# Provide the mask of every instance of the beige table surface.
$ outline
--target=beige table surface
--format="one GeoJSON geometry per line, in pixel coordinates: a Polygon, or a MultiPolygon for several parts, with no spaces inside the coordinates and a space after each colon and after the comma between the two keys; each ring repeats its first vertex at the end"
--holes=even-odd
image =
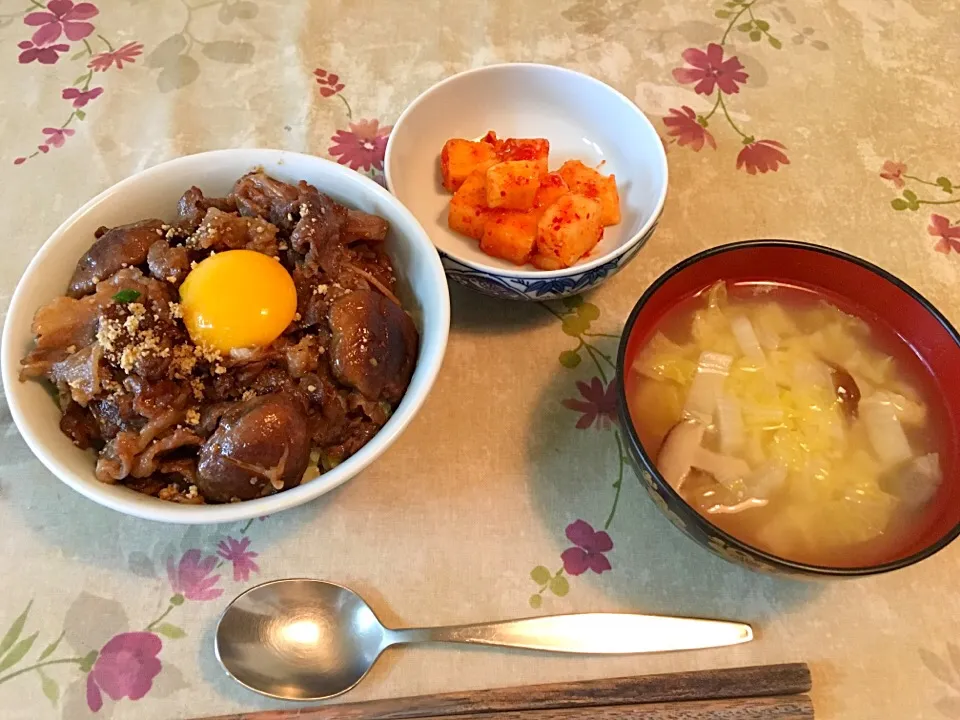
{"type": "Polygon", "coordinates": [[[609,383],[617,332],[641,290],[672,263],[711,244],[751,237],[794,237],[854,251],[900,275],[960,323],[960,188],[960,55],[960,5],[952,0],[844,0],[800,1],[602,0],[447,2],[260,0],[50,0],[0,0],[0,243],[0,308],[5,310],[22,269],[49,233],[81,203],[129,174],[178,155],[212,148],[270,146],[329,155],[379,177],[390,123],[419,92],[452,72],[500,61],[542,61],[584,70],[622,90],[650,115],[667,144],[672,186],[659,231],[629,267],[586,299],[589,323],[562,320],[567,308],[502,303],[452,287],[453,327],[443,372],[429,401],[400,441],[364,475],[307,507],[249,524],[188,529],[140,522],[98,507],[62,485],[33,458],[0,403],[0,639],[0,670],[0,717],[14,719],[111,717],[152,720],[273,706],[235,686],[220,673],[211,652],[215,619],[229,598],[254,581],[312,574],[362,590],[386,620],[414,624],[478,621],[532,613],[629,610],[737,617],[756,623],[760,638],[747,646],[695,653],[611,659],[559,658],[479,650],[422,649],[391,653],[349,698],[364,698],[635,673],[804,660],[814,668],[818,718],[851,719],[960,718],[960,547],[951,547],[919,566],[877,578],[820,585],[775,579],[734,567],[694,545],[658,513],[618,455],[609,383]],[[582,574],[562,569],[567,527],[579,520],[609,534],[613,548],[582,574]],[[722,54],[721,84],[699,83],[697,68],[722,54]],[[708,113],[724,95],[705,132],[689,117],[708,113]],[[557,360],[579,346],[580,365],[568,369],[557,360]]]}

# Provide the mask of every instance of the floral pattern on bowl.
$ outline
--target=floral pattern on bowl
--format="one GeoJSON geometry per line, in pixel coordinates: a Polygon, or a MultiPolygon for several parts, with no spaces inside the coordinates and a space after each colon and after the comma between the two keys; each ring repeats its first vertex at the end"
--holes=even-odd
{"type": "Polygon", "coordinates": [[[603,264],[577,274],[543,278],[529,277],[517,277],[504,274],[496,274],[467,265],[440,250],[441,261],[448,278],[485,295],[501,299],[522,300],[539,302],[570,297],[592,289],[627,265],[637,254],[653,234],[659,221],[659,216],[644,235],[625,253],[603,264]]]}

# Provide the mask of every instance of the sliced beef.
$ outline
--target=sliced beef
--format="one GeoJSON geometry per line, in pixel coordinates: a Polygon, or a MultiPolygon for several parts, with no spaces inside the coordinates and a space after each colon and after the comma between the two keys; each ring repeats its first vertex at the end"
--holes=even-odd
{"type": "Polygon", "coordinates": [[[292,231],[299,216],[300,194],[296,187],[274,179],[259,171],[244,176],[235,185],[231,193],[240,214],[247,217],[259,217],[267,220],[286,234],[292,231]]]}
{"type": "Polygon", "coordinates": [[[140,375],[130,375],[123,383],[125,388],[133,397],[133,410],[138,414],[149,420],[155,419],[171,410],[185,410],[191,399],[190,387],[184,383],[167,379],[154,382],[145,381],[140,375]]]}
{"type": "Polygon", "coordinates": [[[141,453],[158,437],[171,428],[184,420],[184,411],[172,409],[151,420],[139,430],[122,430],[107,442],[98,459],[96,467],[96,477],[104,483],[113,484],[130,476],[137,462],[137,456],[141,453]]]}
{"type": "Polygon", "coordinates": [[[119,432],[128,431],[134,432],[144,425],[146,421],[134,410],[134,398],[132,394],[121,392],[99,397],[89,403],[88,408],[92,416],[97,423],[100,436],[106,440],[113,439],[119,432]]]}
{"type": "Polygon", "coordinates": [[[385,240],[389,230],[389,223],[383,218],[357,210],[347,209],[343,229],[343,242],[350,243],[359,241],[380,242],[385,240]]]}
{"type": "Polygon", "coordinates": [[[171,283],[175,287],[179,287],[191,269],[190,265],[191,261],[188,249],[179,245],[171,247],[167,240],[158,240],[150,246],[147,257],[147,262],[150,274],[157,280],[171,283]]]}
{"type": "Polygon", "coordinates": [[[50,374],[50,380],[59,387],[66,387],[74,402],[85,408],[101,390],[104,377],[108,375],[108,371],[100,365],[103,356],[102,349],[98,344],[93,343],[72,354],[65,359],[53,365],[50,374]]]}
{"type": "Polygon", "coordinates": [[[299,219],[290,236],[292,248],[299,253],[306,255],[308,263],[315,264],[328,273],[334,273],[338,270],[336,264],[342,255],[343,245],[342,232],[346,224],[348,212],[344,206],[340,205],[327,196],[320,193],[313,186],[301,181],[297,188],[300,194],[300,203],[298,207],[299,219]]]}
{"type": "Polygon", "coordinates": [[[241,217],[234,214],[225,213],[216,208],[210,208],[195,233],[188,242],[191,246],[201,249],[219,251],[234,249],[249,249],[275,257],[278,255],[277,228],[259,217],[241,217]]]}
{"type": "Polygon", "coordinates": [[[41,377],[48,377],[55,363],[62,361],[78,349],[90,345],[95,339],[97,329],[100,306],[96,298],[92,296],[78,300],[66,297],[59,297],[39,309],[34,316],[31,331],[35,338],[35,345],[21,361],[21,379],[41,377]]]}
{"type": "Polygon", "coordinates": [[[203,439],[191,430],[180,427],[177,427],[161,438],[155,440],[141,453],[137,456],[130,473],[134,478],[147,478],[159,471],[163,455],[186,447],[200,447],[203,443],[203,439]]]}
{"type": "Polygon", "coordinates": [[[320,350],[316,338],[306,334],[298,343],[289,345],[285,349],[285,360],[288,373],[294,378],[298,379],[317,369],[320,350]]]}
{"type": "Polygon", "coordinates": [[[214,208],[224,212],[237,212],[236,199],[232,196],[221,198],[206,198],[200,189],[194,186],[185,192],[178,204],[178,214],[180,219],[177,226],[183,234],[189,235],[196,231],[209,209],[214,208]]]}
{"type": "Polygon", "coordinates": [[[81,449],[98,448],[104,444],[99,431],[98,423],[89,410],[74,402],[70,402],[64,411],[59,424],[61,431],[70,438],[75,445],[81,449]]]}

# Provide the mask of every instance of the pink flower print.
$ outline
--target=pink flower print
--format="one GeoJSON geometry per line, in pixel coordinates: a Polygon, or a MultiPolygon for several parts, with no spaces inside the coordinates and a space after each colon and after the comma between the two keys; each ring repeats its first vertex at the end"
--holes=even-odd
{"type": "Polygon", "coordinates": [[[577,429],[586,429],[595,424],[599,428],[609,428],[611,424],[616,422],[616,403],[614,382],[605,387],[599,377],[594,377],[589,384],[579,381],[576,384],[582,398],[572,398],[563,400],[561,404],[568,409],[582,413],[576,424],[577,429]]]}
{"type": "Polygon", "coordinates": [[[328,98],[342,91],[345,87],[344,83],[340,82],[339,76],[332,73],[328,73],[325,69],[318,68],[313,72],[316,77],[316,81],[320,87],[320,92],[323,98],[328,98]]]}
{"type": "Polygon", "coordinates": [[[103,706],[102,691],[115,701],[127,697],[133,700],[141,700],[150,690],[154,679],[160,673],[162,666],[157,656],[162,648],[162,642],[157,635],[147,632],[126,632],[114,636],[101,649],[94,665],[87,677],[86,698],[89,709],[97,713],[103,706]]]}
{"type": "Polygon", "coordinates": [[[136,57],[142,55],[144,46],[138,42],[132,42],[124,45],[116,50],[108,52],[101,53],[93,57],[87,67],[99,72],[106,71],[115,64],[118,70],[123,70],[123,62],[134,63],[136,57]]]}
{"type": "Polygon", "coordinates": [[[902,176],[907,171],[907,166],[902,163],[891,161],[886,161],[883,165],[880,174],[881,178],[892,181],[893,184],[897,189],[905,187],[905,182],[902,176]]]}
{"type": "Polygon", "coordinates": [[[931,236],[940,237],[935,246],[935,250],[941,253],[948,254],[952,251],[960,253],[960,223],[952,225],[950,221],[947,217],[937,214],[930,215],[930,224],[928,227],[928,232],[931,236]]]}
{"type": "Polygon", "coordinates": [[[350,131],[338,130],[331,140],[332,144],[329,149],[330,155],[335,156],[340,164],[348,165],[355,170],[362,169],[368,171],[372,168],[383,171],[383,163],[388,137],[392,127],[388,126],[380,127],[376,119],[371,120],[360,120],[354,123],[350,123],[350,131]]]}
{"type": "MultiPolygon", "coordinates": [[[[75,130],[68,128],[48,128],[43,128],[42,132],[46,135],[45,144],[55,148],[59,148],[63,146],[66,138],[75,135],[75,130]]],[[[46,152],[41,146],[41,151],[46,152]]]]}
{"type": "Polygon", "coordinates": [[[251,541],[249,537],[243,537],[239,542],[232,537],[218,543],[218,555],[225,560],[233,563],[233,576],[235,581],[248,581],[251,572],[259,573],[259,567],[253,559],[259,556],[257,552],[248,551],[251,541]]]}
{"type": "Polygon", "coordinates": [[[46,7],[49,12],[34,12],[27,14],[24,18],[24,23],[29,26],[39,27],[32,37],[33,43],[38,46],[47,46],[59,39],[64,33],[68,40],[75,42],[88,37],[94,30],[94,26],[86,21],[98,15],[99,11],[92,3],[84,2],[76,5],[70,0],[50,0],[46,7]]]}
{"type": "Polygon", "coordinates": [[[67,88],[62,91],[62,98],[66,100],[72,100],[72,106],[75,108],[84,108],[90,101],[95,99],[101,95],[104,91],[102,87],[97,87],[86,91],[82,91],[76,88],[67,88]]]}
{"type": "Polygon", "coordinates": [[[715,87],[719,86],[721,92],[728,94],[735,94],[739,92],[739,84],[745,83],[749,76],[743,71],[744,67],[736,56],[723,60],[723,47],[715,43],[710,43],[705,52],[696,48],[689,48],[682,53],[682,57],[691,67],[673,69],[673,77],[682,84],[696,83],[694,89],[697,94],[710,95],[714,92],[715,87]]]}
{"type": "Polygon", "coordinates": [[[744,166],[748,174],[755,175],[758,171],[762,174],[771,171],[777,171],[780,165],[789,164],[789,159],[782,150],[786,149],[784,145],[774,140],[760,140],[751,142],[744,147],[738,155],[736,163],[737,170],[744,166]]]}
{"type": "Polygon", "coordinates": [[[45,47],[38,47],[33,42],[26,40],[18,43],[18,46],[22,51],[17,59],[20,64],[28,64],[35,61],[41,64],[51,65],[57,62],[61,53],[69,51],[69,45],[65,44],[57,44],[45,47]]]}
{"type": "Polygon", "coordinates": [[[565,570],[569,575],[576,576],[581,575],[589,569],[598,574],[611,570],[611,565],[605,554],[613,549],[613,543],[608,533],[604,531],[597,531],[588,523],[579,519],[566,528],[566,537],[575,545],[562,552],[561,557],[565,570]]]}
{"type": "Polygon", "coordinates": [[[695,151],[700,151],[706,143],[715,150],[717,146],[712,135],[698,120],[695,112],[689,107],[684,105],[679,109],[673,108],[669,109],[670,115],[664,117],[663,121],[668,129],[668,135],[677,138],[677,143],[681,146],[689,145],[695,151]]]}
{"type": "Polygon", "coordinates": [[[210,575],[217,561],[216,556],[201,557],[201,551],[197,549],[192,549],[185,552],[176,568],[172,556],[167,561],[167,573],[172,590],[189,600],[198,601],[214,600],[223,593],[223,589],[215,587],[220,579],[219,575],[210,575]]]}

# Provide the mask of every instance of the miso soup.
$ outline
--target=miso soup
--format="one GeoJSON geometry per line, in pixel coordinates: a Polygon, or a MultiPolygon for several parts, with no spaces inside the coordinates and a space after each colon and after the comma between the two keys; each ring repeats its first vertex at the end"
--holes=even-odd
{"type": "Polygon", "coordinates": [[[779,284],[718,284],[673,308],[629,366],[626,384],[629,411],[642,443],[663,477],[685,500],[713,524],[746,543],[788,560],[837,567],[855,567],[889,559],[930,523],[933,499],[942,483],[943,414],[931,375],[907,343],[883,324],[844,311],[829,299],[807,289],[779,284]]]}

